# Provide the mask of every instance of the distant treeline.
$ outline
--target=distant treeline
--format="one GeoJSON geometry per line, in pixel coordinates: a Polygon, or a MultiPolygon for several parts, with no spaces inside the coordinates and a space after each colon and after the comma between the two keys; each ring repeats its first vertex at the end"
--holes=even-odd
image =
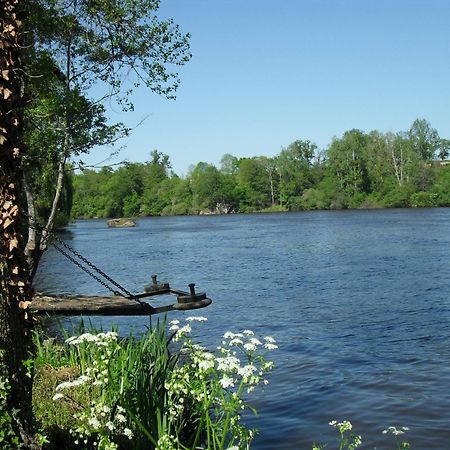
{"type": "Polygon", "coordinates": [[[199,214],[266,211],[289,211],[331,209],[395,207],[450,206],[450,164],[446,165],[450,147],[450,141],[439,137],[438,132],[425,120],[418,118],[407,132],[385,133],[374,131],[367,133],[355,129],[345,132],[341,138],[334,138],[326,150],[319,150],[315,144],[307,140],[296,140],[274,157],[257,156],[249,158],[238,158],[230,154],[223,155],[219,168],[201,161],[182,179],[171,170],[169,156],[155,150],[147,163],[128,163],[117,169],[105,168],[99,171],[87,170],[73,178],[74,192],[72,218],[199,214]]]}

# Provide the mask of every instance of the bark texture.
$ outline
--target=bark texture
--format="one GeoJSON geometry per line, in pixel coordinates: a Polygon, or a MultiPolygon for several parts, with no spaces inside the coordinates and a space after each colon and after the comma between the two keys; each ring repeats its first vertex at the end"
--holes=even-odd
{"type": "Polygon", "coordinates": [[[22,190],[22,169],[23,97],[23,81],[24,73],[22,69],[21,58],[23,50],[21,43],[21,12],[25,0],[0,0],[0,70],[1,74],[0,83],[0,366],[4,375],[8,376],[12,386],[10,403],[20,410],[21,419],[20,427],[22,432],[26,429],[31,417],[31,378],[27,376],[23,362],[28,356],[27,352],[30,335],[26,322],[27,308],[31,293],[23,250],[24,240],[20,230],[21,209],[20,198],[22,190]]]}

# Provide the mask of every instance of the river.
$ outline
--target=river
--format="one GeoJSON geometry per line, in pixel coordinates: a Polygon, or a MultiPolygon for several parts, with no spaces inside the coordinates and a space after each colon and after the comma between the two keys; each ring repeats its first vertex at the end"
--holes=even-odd
{"type": "MultiPolygon", "coordinates": [[[[352,421],[355,433],[362,435],[364,449],[393,448],[392,441],[381,432],[390,425],[410,427],[405,437],[415,449],[450,449],[450,209],[427,209],[307,212],[300,213],[148,218],[140,219],[136,228],[108,229],[105,220],[76,221],[60,236],[130,291],[140,292],[154,274],[174,287],[187,290],[187,283],[195,282],[198,291],[206,291],[214,303],[199,312],[209,320],[197,326],[199,341],[208,346],[219,344],[223,332],[251,329],[258,333],[275,337],[280,348],[271,354],[275,364],[269,385],[251,398],[260,415],[248,422],[261,430],[252,447],[256,450],[310,449],[312,442],[335,442],[337,434],[327,423],[332,419],[352,421]]],[[[108,292],[52,248],[45,255],[37,277],[37,289],[50,293],[104,294],[108,292]]],[[[149,323],[147,318],[113,318],[101,319],[104,327],[114,322],[125,335],[130,329],[141,330],[149,323]]],[[[171,312],[170,318],[179,318],[189,313],[171,312]]]]}

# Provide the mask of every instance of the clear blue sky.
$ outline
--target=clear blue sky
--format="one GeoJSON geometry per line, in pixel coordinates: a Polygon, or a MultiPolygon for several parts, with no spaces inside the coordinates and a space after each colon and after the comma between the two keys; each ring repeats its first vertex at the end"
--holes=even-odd
{"type": "MultiPolygon", "coordinates": [[[[134,97],[136,110],[133,114],[113,117],[132,126],[144,117],[149,117],[124,143],[126,147],[115,160],[147,161],[151,151],[156,149],[169,155],[176,174],[186,175],[189,165],[204,161],[218,165],[223,153],[230,153],[238,157],[263,155],[273,156],[295,139],[308,139],[325,149],[333,138],[354,127],[368,132],[375,128],[383,132],[407,130],[415,118],[426,118],[442,137],[450,138],[450,0],[161,0],[160,17],[173,17],[183,31],[192,33],[191,48],[193,59],[180,72],[182,81],[176,101],[165,100],[140,89],[134,97]]],[[[84,161],[91,163],[100,161],[109,150],[100,148],[84,161]]]]}

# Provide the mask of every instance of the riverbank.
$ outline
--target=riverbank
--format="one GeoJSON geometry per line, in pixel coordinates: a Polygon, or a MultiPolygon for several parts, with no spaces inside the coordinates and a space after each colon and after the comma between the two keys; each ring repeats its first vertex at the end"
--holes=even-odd
{"type": "Polygon", "coordinates": [[[35,372],[33,405],[35,417],[48,441],[45,448],[53,450],[90,449],[106,450],[121,449],[192,449],[203,448],[219,450],[249,447],[256,432],[241,422],[241,416],[248,408],[246,400],[258,385],[267,383],[266,377],[274,365],[263,357],[277,346],[274,338],[267,336],[257,338],[250,329],[238,333],[226,332],[222,338],[222,347],[213,352],[196,344],[190,333],[208,319],[197,316],[191,316],[182,321],[175,320],[168,324],[162,322],[141,336],[130,335],[125,338],[119,336],[118,330],[103,332],[93,330],[67,337],[62,342],[35,334],[36,356],[33,364],[35,372]]]}

